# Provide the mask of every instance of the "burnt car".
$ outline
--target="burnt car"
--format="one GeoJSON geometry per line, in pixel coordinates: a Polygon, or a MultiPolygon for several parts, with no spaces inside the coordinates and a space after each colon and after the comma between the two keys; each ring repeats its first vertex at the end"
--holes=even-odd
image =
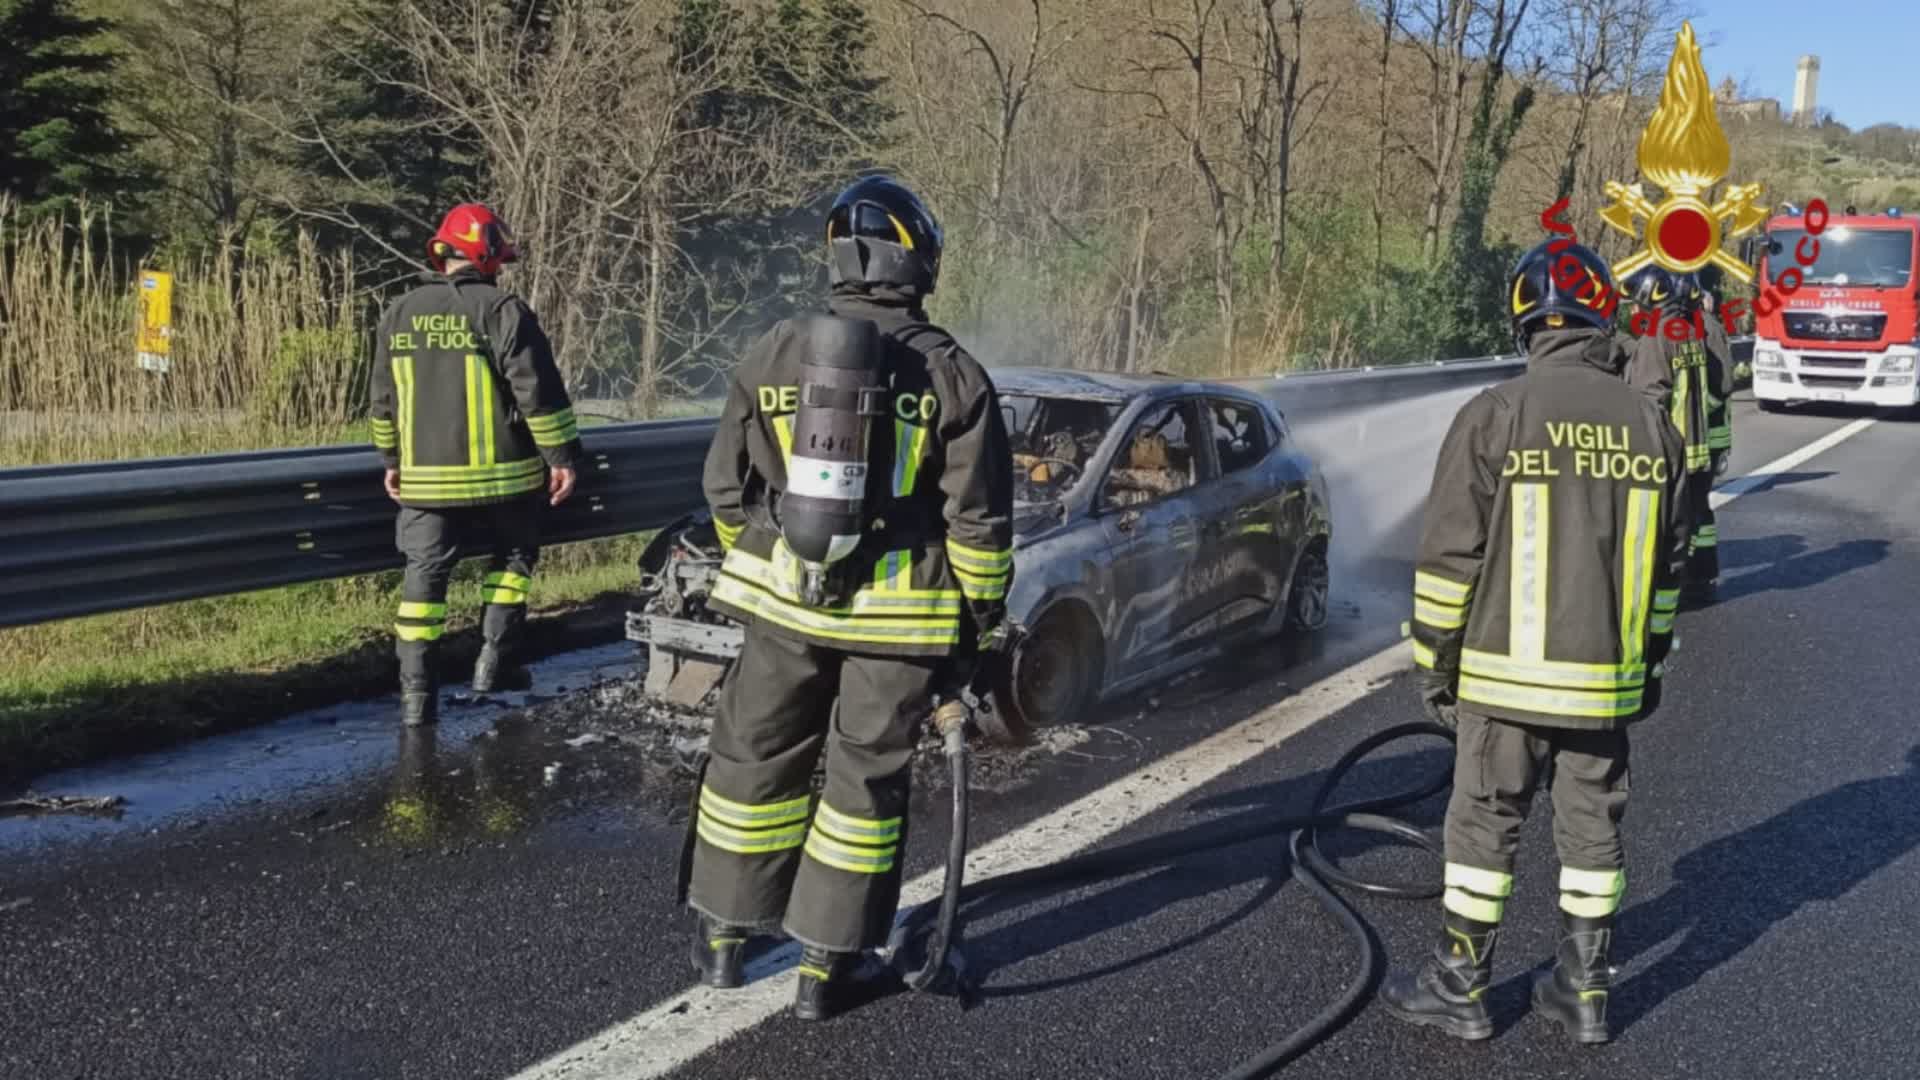
{"type": "MultiPolygon", "coordinates": [[[[1255,393],[1226,384],[1039,368],[991,369],[1013,445],[1015,466],[1015,571],[1008,612],[1022,632],[998,706],[1014,729],[1065,723],[1096,702],[1185,671],[1250,638],[1324,627],[1328,615],[1330,515],[1325,478],[1291,438],[1281,412],[1255,393]]],[[[721,557],[709,518],[697,514],[661,532],[641,558],[643,608],[629,616],[628,637],[649,645],[648,691],[688,706],[704,704],[740,645],[740,629],[703,606],[721,557]]]]}

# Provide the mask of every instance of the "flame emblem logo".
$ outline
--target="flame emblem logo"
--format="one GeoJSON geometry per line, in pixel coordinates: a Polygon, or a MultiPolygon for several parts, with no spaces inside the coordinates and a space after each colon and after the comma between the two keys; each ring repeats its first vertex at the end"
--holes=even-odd
{"type": "Polygon", "coordinates": [[[1764,224],[1766,211],[1756,204],[1761,194],[1761,184],[1730,185],[1718,202],[1706,202],[1707,191],[1726,176],[1730,163],[1730,147],[1718,120],[1710,82],[1702,64],[1699,46],[1689,21],[1679,31],[1659,101],[1638,145],[1639,172],[1667,193],[1656,205],[1639,186],[1609,180],[1603,190],[1612,201],[1599,215],[1608,226],[1643,245],[1612,267],[1618,281],[1654,262],[1676,273],[1690,273],[1712,262],[1744,283],[1753,282],[1754,270],[1722,247],[1724,241],[1745,235],[1764,224]],[[1644,237],[1636,225],[1636,218],[1646,219],[1644,237]]]}

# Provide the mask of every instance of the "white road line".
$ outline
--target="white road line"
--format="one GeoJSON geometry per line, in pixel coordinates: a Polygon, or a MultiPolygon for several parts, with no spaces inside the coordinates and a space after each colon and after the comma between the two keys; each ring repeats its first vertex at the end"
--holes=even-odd
{"type": "Polygon", "coordinates": [[[1723,485],[1711,495],[1710,502],[1715,510],[1738,497],[1765,485],[1774,476],[1792,469],[1874,425],[1877,418],[1865,417],[1854,421],[1799,449],[1723,485]]]}
{"type": "MultiPolygon", "coordinates": [[[[1179,752],[1159,760],[984,845],[968,856],[968,880],[1057,861],[1091,846],[1180,799],[1364,697],[1384,680],[1409,667],[1406,643],[1399,642],[1179,752]]],[[[781,1012],[792,1001],[792,981],[774,977],[792,968],[800,951],[791,945],[772,951],[748,966],[748,986],[727,992],[696,987],[586,1039],[516,1074],[509,1080],[640,1080],[664,1075],[781,1012]]],[[[1873,418],[1856,421],[1725,485],[1712,496],[1716,508],[1765,484],[1771,477],[1795,467],[1873,425],[1873,418]]],[[[903,885],[902,912],[938,897],[944,871],[933,870],[903,885]]],[[[663,949],[660,962],[683,963],[683,943],[663,949]]]]}
{"type": "MultiPolygon", "coordinates": [[[[1379,682],[1410,667],[1406,644],[1398,643],[1314,684],[1177,753],[1155,761],[1105,787],[991,841],[968,856],[968,880],[1055,861],[1082,850],[1182,798],[1368,694],[1379,682]]],[[[512,1080],[584,1080],[588,1078],[631,1080],[662,1075],[785,1009],[793,998],[792,980],[767,977],[792,967],[799,951],[789,945],[769,954],[750,968],[748,986],[727,992],[695,987],[517,1074],[512,1080]]],[[[902,911],[939,896],[944,871],[935,869],[904,885],[901,901],[902,911]]],[[[664,949],[662,962],[683,964],[684,942],[664,949]]]]}

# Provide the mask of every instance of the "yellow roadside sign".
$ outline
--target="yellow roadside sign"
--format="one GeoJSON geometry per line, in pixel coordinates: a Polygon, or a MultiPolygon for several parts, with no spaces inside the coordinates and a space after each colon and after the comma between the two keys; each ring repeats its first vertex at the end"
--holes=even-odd
{"type": "Polygon", "coordinates": [[[137,362],[141,368],[165,373],[170,369],[170,342],[172,330],[171,309],[172,280],[170,273],[144,269],[139,275],[139,319],[136,331],[137,362]]]}

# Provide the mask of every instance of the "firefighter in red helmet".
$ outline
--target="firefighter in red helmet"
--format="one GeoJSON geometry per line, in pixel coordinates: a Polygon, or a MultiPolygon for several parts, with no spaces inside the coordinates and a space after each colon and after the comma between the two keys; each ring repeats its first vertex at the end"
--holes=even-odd
{"type": "Polygon", "coordinates": [[[542,503],[558,506],[572,494],[581,449],[570,399],[542,328],[526,302],[497,286],[496,275],[518,256],[508,225],[484,205],[462,203],[447,214],[427,248],[433,271],[387,309],[377,330],[370,413],[372,440],[385,461],[385,491],[400,506],[395,540],[408,561],[395,628],[404,724],[414,726],[437,720],[437,645],[444,632],[449,578],[458,559],[471,554],[491,555],[483,586],[483,646],[473,672],[473,691],[483,694],[525,676],[513,663],[538,550],[542,503]]]}

